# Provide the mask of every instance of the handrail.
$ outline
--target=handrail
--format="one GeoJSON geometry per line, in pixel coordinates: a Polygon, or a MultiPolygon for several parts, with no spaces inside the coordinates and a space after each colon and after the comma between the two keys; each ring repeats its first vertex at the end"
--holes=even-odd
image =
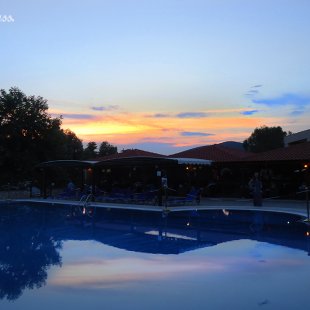
{"type": "Polygon", "coordinates": [[[307,217],[306,222],[310,222],[310,217],[309,202],[309,195],[310,189],[307,187],[305,187],[304,190],[297,192],[297,194],[306,193],[306,203],[307,213],[307,217]]]}
{"type": "Polygon", "coordinates": [[[81,214],[85,215],[85,214],[89,216],[90,217],[94,216],[89,214],[91,214],[91,213],[87,211],[87,209],[91,199],[93,198],[93,194],[91,193],[87,195],[84,195],[81,197],[79,202],[83,203],[81,207],[83,208],[79,208],[81,213],[81,214]]]}

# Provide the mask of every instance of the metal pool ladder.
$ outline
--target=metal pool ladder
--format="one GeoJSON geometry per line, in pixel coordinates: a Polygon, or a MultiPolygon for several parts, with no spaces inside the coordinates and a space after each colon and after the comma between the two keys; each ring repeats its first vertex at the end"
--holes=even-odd
{"type": "Polygon", "coordinates": [[[90,217],[94,216],[96,209],[96,208],[91,209],[90,207],[89,209],[89,202],[90,204],[92,197],[93,199],[93,194],[91,193],[87,195],[83,195],[80,199],[80,211],[82,215],[86,215],[90,217]]]}

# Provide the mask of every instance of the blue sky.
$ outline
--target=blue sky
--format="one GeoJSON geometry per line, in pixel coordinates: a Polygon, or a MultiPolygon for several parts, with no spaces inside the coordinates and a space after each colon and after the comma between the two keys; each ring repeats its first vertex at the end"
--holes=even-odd
{"type": "Polygon", "coordinates": [[[63,115],[63,127],[72,129],[84,141],[107,141],[122,148],[135,147],[157,152],[171,153],[194,146],[216,143],[228,140],[243,141],[255,128],[263,125],[278,126],[294,132],[309,129],[310,105],[309,75],[310,71],[310,1],[302,0],[190,0],[101,0],[76,1],[0,0],[0,16],[12,16],[15,22],[0,22],[1,52],[0,88],[8,89],[13,86],[17,86],[28,95],[39,95],[47,99],[52,115],[63,115]]]}

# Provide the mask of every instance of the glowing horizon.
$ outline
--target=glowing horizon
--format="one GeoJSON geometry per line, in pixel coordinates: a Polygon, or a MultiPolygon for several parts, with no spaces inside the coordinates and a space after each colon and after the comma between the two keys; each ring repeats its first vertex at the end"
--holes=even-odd
{"type": "Polygon", "coordinates": [[[24,3],[16,0],[2,0],[0,15],[12,16],[9,23],[5,18],[0,23],[2,46],[0,89],[7,89],[16,86],[27,95],[41,96],[47,99],[51,115],[63,115],[63,128],[72,130],[85,143],[106,141],[121,148],[139,148],[165,154],[170,154],[193,147],[232,140],[240,142],[249,137],[255,128],[262,126],[281,126],[284,131],[298,132],[309,128],[310,108],[309,72],[310,36],[310,2],[302,0],[287,1],[277,0],[235,0],[225,1],[203,0],[116,0],[91,0],[87,2],[30,0],[24,3]]]}
{"type": "MultiPolygon", "coordinates": [[[[256,128],[264,125],[269,126],[276,126],[284,121],[282,117],[260,117],[253,115],[245,117],[242,113],[246,113],[249,109],[240,108],[236,109],[210,110],[188,114],[184,113],[162,115],[158,113],[148,113],[141,112],[137,113],[119,112],[115,115],[107,115],[101,116],[97,114],[89,114],[83,120],[83,114],[79,119],[78,115],[64,115],[62,128],[73,130],[83,142],[96,141],[98,144],[104,140],[117,145],[133,145],[141,143],[168,144],[177,150],[179,148],[189,148],[200,145],[213,144],[228,141],[232,141],[241,142],[249,136],[252,131],[256,128]]],[[[61,115],[61,111],[53,111],[53,115],[61,115]]]]}

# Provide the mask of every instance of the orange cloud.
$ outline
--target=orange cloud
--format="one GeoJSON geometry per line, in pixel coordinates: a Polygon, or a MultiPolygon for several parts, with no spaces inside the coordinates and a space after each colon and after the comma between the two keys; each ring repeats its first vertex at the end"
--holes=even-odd
{"type": "Polygon", "coordinates": [[[63,118],[63,128],[69,128],[76,133],[79,138],[86,142],[91,141],[101,142],[102,141],[108,141],[114,144],[133,144],[141,142],[154,142],[167,143],[177,146],[185,146],[209,144],[230,140],[241,141],[248,137],[255,128],[264,125],[270,126],[275,124],[279,124],[279,118],[266,118],[254,116],[245,116],[239,113],[245,109],[227,109],[223,110],[212,110],[195,114],[190,112],[181,114],[185,114],[189,117],[179,117],[180,114],[162,114],[162,117],[152,117],[144,112],[136,113],[123,112],[117,111],[107,112],[102,115],[95,113],[88,118],[77,115],[73,114],[77,118],[71,117],[63,118]],[[182,132],[190,133],[186,136],[182,136],[182,132]],[[200,134],[190,135],[191,132],[200,134]]]}
{"type": "Polygon", "coordinates": [[[119,287],[127,285],[133,282],[152,281],[155,279],[169,279],[180,274],[195,272],[214,272],[225,269],[224,265],[218,263],[214,261],[210,262],[202,261],[194,259],[185,261],[181,259],[176,265],[167,257],[148,260],[137,258],[124,257],[126,258],[105,259],[83,262],[68,263],[64,264],[61,270],[57,270],[52,276],[49,281],[50,284],[58,287],[66,287],[75,288],[79,287],[98,288],[119,287]]]}

